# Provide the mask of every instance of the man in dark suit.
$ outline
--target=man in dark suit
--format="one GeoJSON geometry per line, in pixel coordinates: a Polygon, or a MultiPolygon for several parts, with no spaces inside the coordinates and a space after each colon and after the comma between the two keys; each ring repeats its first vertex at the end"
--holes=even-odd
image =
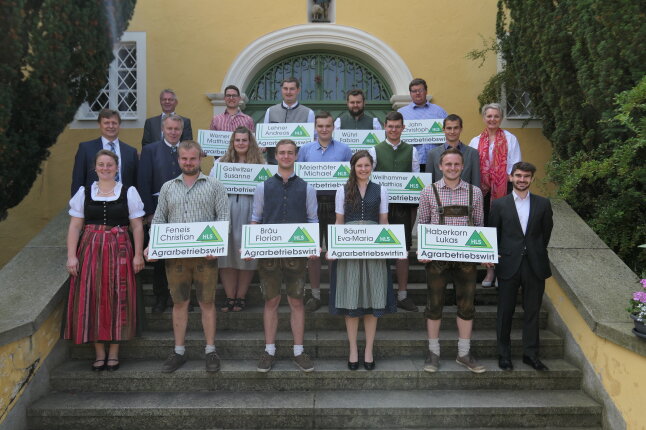
{"type": "Polygon", "coordinates": [[[464,160],[464,167],[461,176],[462,180],[475,186],[480,187],[480,170],[479,155],[477,150],[468,146],[463,144],[460,140],[460,136],[463,126],[463,122],[461,117],[455,114],[450,114],[443,120],[443,130],[446,138],[446,142],[432,149],[428,153],[426,167],[426,173],[432,173],[433,182],[439,181],[443,176],[442,172],[439,165],[441,156],[444,151],[453,148],[457,149],[462,153],[464,160]]]}
{"type": "MultiPolygon", "coordinates": [[[[178,99],[174,91],[170,89],[164,89],[160,94],[160,105],[162,109],[162,114],[146,119],[144,127],[144,131],[142,139],[142,148],[148,144],[162,140],[162,120],[168,116],[175,113],[175,109],[178,103],[178,99]]],[[[181,136],[180,141],[188,140],[192,140],[193,138],[191,123],[190,119],[182,116],[183,122],[183,130],[181,136]]]]}
{"type": "MultiPolygon", "coordinates": [[[[177,148],[183,128],[183,120],[180,116],[172,114],[164,119],[163,126],[163,140],[144,146],[142,150],[138,176],[138,190],[143,202],[146,215],[145,221],[149,226],[157,206],[160,189],[164,183],[179,176],[182,173],[178,163],[177,148]]],[[[163,312],[169,304],[169,296],[168,283],[165,270],[165,259],[159,259],[154,264],[153,291],[156,297],[156,302],[151,311],[157,313],[163,312]]]]}
{"type": "Polygon", "coordinates": [[[529,193],[529,188],[534,179],[535,168],[532,164],[521,161],[515,164],[509,177],[513,187],[512,193],[494,201],[490,213],[489,226],[497,229],[498,244],[500,257],[496,270],[499,284],[497,322],[497,335],[499,358],[499,367],[504,370],[512,370],[510,332],[519,286],[523,288],[522,301],[524,311],[523,334],[523,362],[538,370],[544,371],[549,369],[539,358],[539,315],[546,281],[551,275],[547,249],[553,227],[552,208],[548,199],[529,193]]]}
{"type": "Polygon", "coordinates": [[[121,119],[117,110],[104,109],[99,112],[98,119],[101,137],[90,141],[80,143],[75,158],[72,176],[71,193],[72,197],[77,192],[80,186],[89,187],[93,182],[98,180],[95,170],[95,156],[98,151],[105,149],[113,152],[119,157],[119,169],[116,180],[121,182],[125,187],[136,186],[138,162],[138,157],[136,149],[119,140],[118,136],[120,128],[121,119]]]}

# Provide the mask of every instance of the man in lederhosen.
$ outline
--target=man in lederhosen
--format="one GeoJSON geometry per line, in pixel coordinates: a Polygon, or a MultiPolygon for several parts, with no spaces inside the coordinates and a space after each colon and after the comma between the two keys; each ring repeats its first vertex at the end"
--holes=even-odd
{"type": "MultiPolygon", "coordinates": [[[[455,290],[457,307],[458,346],[457,363],[476,373],[483,373],[486,369],[476,361],[470,351],[470,342],[475,311],[474,301],[476,285],[476,263],[455,261],[436,261],[419,259],[426,265],[428,296],[425,312],[429,344],[429,352],[423,369],[428,372],[436,372],[439,368],[440,349],[439,337],[445,290],[448,282],[453,282],[455,290]]],[[[460,179],[464,165],[463,156],[459,150],[452,148],[443,152],[440,158],[439,167],[443,175],[441,179],[422,191],[419,206],[419,224],[431,224],[461,226],[483,226],[483,202],[481,189],[460,179]]]]}

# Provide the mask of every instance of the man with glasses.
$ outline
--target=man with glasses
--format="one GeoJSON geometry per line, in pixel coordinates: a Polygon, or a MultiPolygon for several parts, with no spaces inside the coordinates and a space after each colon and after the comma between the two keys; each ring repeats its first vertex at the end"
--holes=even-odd
{"type": "MultiPolygon", "coordinates": [[[[151,143],[161,141],[163,137],[163,120],[170,115],[176,115],[175,110],[179,101],[175,92],[171,89],[163,89],[160,94],[160,106],[162,109],[162,114],[146,119],[144,126],[144,131],[142,139],[142,147],[151,143]]],[[[193,139],[191,122],[189,118],[182,117],[183,123],[183,129],[180,141],[189,140],[193,139]]]]}
{"type": "MultiPolygon", "coordinates": [[[[427,99],[427,84],[424,79],[416,78],[411,81],[409,85],[409,90],[412,102],[398,110],[403,116],[404,120],[427,119],[443,119],[448,115],[446,111],[438,105],[430,103],[427,99]]],[[[428,152],[436,146],[432,144],[418,144],[413,146],[417,149],[421,171],[425,171],[428,152]]]]}
{"type": "Polygon", "coordinates": [[[228,85],[224,91],[224,99],[226,107],[225,112],[214,116],[210,125],[210,130],[223,131],[229,131],[233,132],[236,128],[243,126],[253,131],[255,130],[253,119],[248,115],[245,114],[240,110],[239,105],[241,97],[239,89],[234,85],[228,85]]]}

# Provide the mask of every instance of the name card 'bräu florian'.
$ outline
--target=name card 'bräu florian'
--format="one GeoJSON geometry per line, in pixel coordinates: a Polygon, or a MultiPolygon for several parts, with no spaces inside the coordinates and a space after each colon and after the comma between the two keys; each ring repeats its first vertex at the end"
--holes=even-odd
{"type": "Polygon", "coordinates": [[[241,258],[277,258],[308,257],[312,255],[319,255],[319,228],[318,223],[307,223],[297,224],[255,224],[243,225],[241,251],[241,258]]]}
{"type": "Polygon", "coordinates": [[[186,258],[227,255],[229,231],[229,221],[224,221],[212,222],[180,223],[162,224],[152,224],[150,231],[150,239],[148,253],[149,258],[157,259],[186,258]]]}
{"type": "Polygon", "coordinates": [[[328,225],[328,256],[337,259],[374,259],[397,258],[407,258],[407,253],[405,242],[404,225],[362,224],[345,224],[343,225],[328,225]]]}
{"type": "Polygon", "coordinates": [[[277,142],[284,139],[289,139],[295,142],[299,146],[314,140],[314,123],[260,123],[256,125],[256,139],[260,147],[275,147],[277,142]]]}
{"type": "Polygon", "coordinates": [[[456,226],[428,224],[419,224],[418,229],[418,246],[417,257],[421,260],[433,260],[482,263],[498,263],[498,250],[496,229],[490,227],[456,226]]]}

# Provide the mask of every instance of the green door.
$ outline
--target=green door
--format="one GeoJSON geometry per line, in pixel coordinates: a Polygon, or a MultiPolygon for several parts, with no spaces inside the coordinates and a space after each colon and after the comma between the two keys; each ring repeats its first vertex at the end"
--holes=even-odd
{"type": "Polygon", "coordinates": [[[299,102],[315,111],[322,110],[329,111],[335,118],[346,110],[346,91],[357,88],[362,89],[366,95],[366,112],[379,118],[382,123],[386,113],[392,110],[390,99],[392,92],[385,80],[372,68],[355,58],[342,54],[324,51],[317,51],[283,57],[267,67],[256,75],[245,92],[249,98],[245,111],[256,122],[262,122],[267,108],[281,101],[280,82],[285,78],[293,76],[301,81],[301,91],[299,95],[299,102]]]}

